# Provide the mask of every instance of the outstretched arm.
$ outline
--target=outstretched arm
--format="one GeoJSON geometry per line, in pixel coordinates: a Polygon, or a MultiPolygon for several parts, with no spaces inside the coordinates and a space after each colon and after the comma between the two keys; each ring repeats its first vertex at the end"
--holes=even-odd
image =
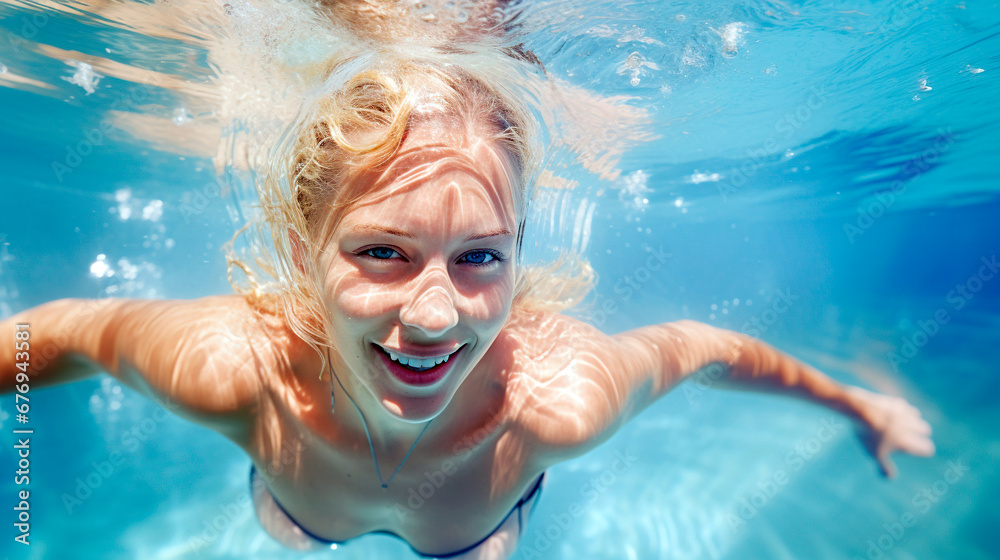
{"type": "Polygon", "coordinates": [[[701,371],[714,371],[711,386],[759,391],[802,398],[838,411],[858,421],[871,429],[875,444],[873,452],[888,476],[896,474],[889,455],[896,450],[918,455],[932,455],[934,450],[929,427],[916,409],[900,398],[875,394],[860,388],[842,385],[813,368],[749,336],[692,321],[684,321],[648,326],[612,336],[604,335],[594,328],[563,316],[559,344],[573,349],[573,367],[565,369],[581,412],[580,420],[554,424],[548,441],[568,450],[588,449],[608,437],[628,420],[685,379],[701,371]]]}
{"type": "MultiPolygon", "coordinates": [[[[112,318],[123,301],[114,299],[86,300],[63,299],[50,302],[14,315],[0,323],[0,394],[14,391],[17,386],[27,383],[31,390],[76,381],[102,371],[98,361],[100,333],[112,318]]],[[[123,380],[127,384],[136,388],[133,384],[123,380]]]]}
{"type": "Polygon", "coordinates": [[[840,384],[807,364],[795,359],[752,337],[691,321],[680,322],[643,328],[618,335],[619,340],[633,347],[647,345],[653,352],[663,389],[668,390],[687,377],[707,367],[722,366],[722,374],[715,383],[721,388],[749,390],[802,398],[838,411],[869,427],[874,438],[873,452],[887,476],[892,477],[897,472],[889,454],[897,450],[917,455],[928,456],[934,453],[930,425],[922,419],[918,410],[901,398],[873,393],[864,389],[840,384]]]}
{"type": "Polygon", "coordinates": [[[239,298],[217,297],[191,301],[112,300],[58,300],[23,312],[0,322],[0,393],[10,392],[26,380],[32,389],[73,381],[105,370],[123,383],[163,403],[174,412],[233,436],[258,394],[254,366],[272,357],[265,352],[252,353],[247,318],[239,298]],[[15,346],[18,331],[28,332],[27,345],[15,346]]]}

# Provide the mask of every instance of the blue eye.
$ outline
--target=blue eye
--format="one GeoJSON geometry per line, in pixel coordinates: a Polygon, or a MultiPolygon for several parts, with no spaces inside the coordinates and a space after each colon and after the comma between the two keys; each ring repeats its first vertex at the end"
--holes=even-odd
{"type": "Polygon", "coordinates": [[[504,261],[500,254],[493,251],[480,250],[474,251],[465,254],[460,262],[465,262],[474,266],[485,266],[495,261],[500,262],[504,261]]]}
{"type": "Polygon", "coordinates": [[[364,251],[361,253],[367,255],[380,260],[387,260],[393,258],[393,255],[399,255],[396,251],[387,247],[375,247],[364,251]]]}

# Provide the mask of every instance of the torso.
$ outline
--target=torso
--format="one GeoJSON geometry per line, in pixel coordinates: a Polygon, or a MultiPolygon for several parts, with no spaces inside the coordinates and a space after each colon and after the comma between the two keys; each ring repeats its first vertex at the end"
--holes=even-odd
{"type": "MultiPolygon", "coordinates": [[[[432,423],[387,489],[380,488],[366,437],[343,429],[341,415],[358,414],[348,402],[338,402],[336,413],[331,412],[329,377],[319,377],[320,361],[315,352],[288,332],[261,341],[287,357],[269,371],[260,371],[263,393],[248,437],[239,442],[262,474],[266,473],[270,491],[293,519],[311,533],[332,541],[343,541],[374,531],[388,531],[401,537],[417,550],[438,554],[461,549],[484,538],[500,523],[547,465],[534,456],[531,432],[523,426],[524,411],[540,398],[526,389],[535,385],[522,382],[527,368],[519,367],[516,350],[524,339],[506,327],[464,383],[445,412],[432,423]]],[[[410,447],[412,439],[388,448],[374,443],[384,480],[388,477],[410,447]]]]}

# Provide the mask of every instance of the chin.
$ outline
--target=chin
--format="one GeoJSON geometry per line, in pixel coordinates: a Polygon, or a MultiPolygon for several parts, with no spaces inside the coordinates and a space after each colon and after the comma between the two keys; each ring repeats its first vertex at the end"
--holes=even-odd
{"type": "Polygon", "coordinates": [[[386,395],[380,398],[381,405],[389,414],[399,420],[410,423],[424,423],[431,420],[441,414],[450,401],[454,391],[447,393],[441,393],[424,396],[386,395]]]}

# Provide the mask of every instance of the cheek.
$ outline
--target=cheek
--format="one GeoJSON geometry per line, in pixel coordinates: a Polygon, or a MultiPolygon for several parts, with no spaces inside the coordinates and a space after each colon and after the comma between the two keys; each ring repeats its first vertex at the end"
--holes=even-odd
{"type": "Polygon", "coordinates": [[[337,257],[330,263],[323,288],[324,302],[335,324],[349,318],[356,320],[379,316],[391,309],[398,298],[398,290],[387,284],[375,283],[361,277],[357,269],[337,257]]]}
{"type": "Polygon", "coordinates": [[[466,314],[470,319],[483,322],[491,326],[502,325],[506,320],[511,308],[514,291],[514,275],[512,270],[492,282],[478,286],[474,293],[468,293],[466,314]]]}
{"type": "Polygon", "coordinates": [[[367,319],[381,316],[399,307],[400,290],[391,286],[360,281],[349,278],[342,278],[327,291],[328,297],[328,306],[336,313],[351,319],[367,319]]]}

